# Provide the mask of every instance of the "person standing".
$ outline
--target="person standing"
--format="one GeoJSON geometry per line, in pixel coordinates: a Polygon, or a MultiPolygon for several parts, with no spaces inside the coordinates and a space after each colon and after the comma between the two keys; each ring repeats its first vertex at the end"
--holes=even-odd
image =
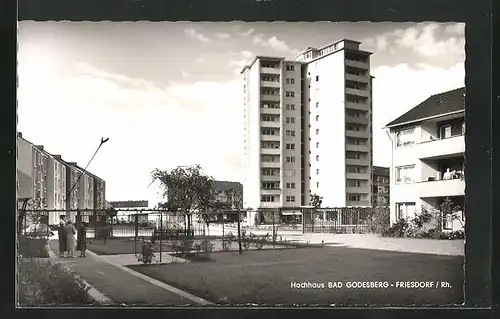
{"type": "Polygon", "coordinates": [[[80,257],[86,257],[86,250],[87,248],[86,239],[87,223],[83,222],[82,221],[81,226],[78,230],[77,245],[77,250],[81,251],[80,252],[80,257]]]}
{"type": "Polygon", "coordinates": [[[66,241],[67,245],[68,257],[73,258],[75,258],[74,253],[76,246],[76,230],[72,222],[68,221],[65,227],[66,233],[66,241]]]}
{"type": "Polygon", "coordinates": [[[64,221],[61,217],[61,219],[58,230],[59,251],[61,259],[62,258],[65,257],[65,253],[67,250],[67,239],[65,225],[64,221]]]}

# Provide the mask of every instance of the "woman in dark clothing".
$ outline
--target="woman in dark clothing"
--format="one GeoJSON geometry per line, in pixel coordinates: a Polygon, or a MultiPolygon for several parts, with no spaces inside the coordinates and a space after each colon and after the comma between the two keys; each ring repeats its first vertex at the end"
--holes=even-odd
{"type": "Polygon", "coordinates": [[[65,223],[62,221],[61,221],[59,226],[58,231],[59,249],[60,257],[65,257],[65,251],[67,251],[67,239],[65,227],[65,223]]]}
{"type": "Polygon", "coordinates": [[[87,227],[86,223],[82,222],[81,225],[81,226],[78,231],[77,246],[77,250],[81,251],[80,252],[80,257],[86,257],[85,253],[87,248],[86,239],[86,235],[87,227]]]}

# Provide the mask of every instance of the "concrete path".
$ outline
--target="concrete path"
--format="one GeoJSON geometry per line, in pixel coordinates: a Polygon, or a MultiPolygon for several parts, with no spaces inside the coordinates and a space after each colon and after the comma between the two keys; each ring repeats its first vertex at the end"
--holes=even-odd
{"type": "MultiPolygon", "coordinates": [[[[448,255],[464,256],[465,240],[444,240],[422,239],[398,238],[390,238],[382,237],[372,234],[333,234],[323,233],[303,234],[298,231],[282,230],[278,229],[278,238],[289,240],[296,240],[303,243],[320,244],[323,240],[325,245],[330,245],[341,246],[364,249],[371,249],[429,254],[448,255]]],[[[251,232],[257,235],[262,236],[270,231],[267,229],[247,229],[247,234],[251,232]]],[[[210,235],[222,235],[222,227],[214,226],[210,226],[210,235]]],[[[238,230],[230,227],[225,227],[223,232],[227,234],[230,230],[234,234],[238,230]]]]}
{"type": "Polygon", "coordinates": [[[199,302],[192,301],[197,297],[192,298],[186,293],[183,297],[181,291],[178,291],[174,288],[167,285],[161,284],[145,276],[143,276],[129,269],[124,270],[123,268],[106,262],[96,255],[91,252],[87,252],[87,258],[59,258],[58,241],[50,241],[50,246],[55,254],[54,259],[66,266],[79,275],[93,287],[104,295],[114,304],[120,304],[129,306],[136,305],[171,305],[196,305],[203,304],[203,300],[199,298],[199,302]]]}

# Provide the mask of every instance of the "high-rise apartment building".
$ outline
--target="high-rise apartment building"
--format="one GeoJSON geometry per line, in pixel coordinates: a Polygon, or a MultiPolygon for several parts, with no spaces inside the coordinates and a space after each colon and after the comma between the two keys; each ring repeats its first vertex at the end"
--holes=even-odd
{"type": "Polygon", "coordinates": [[[390,200],[390,167],[385,167],[373,166],[372,171],[372,206],[389,206],[390,200]]]}
{"type": "Polygon", "coordinates": [[[244,165],[245,169],[244,190],[244,207],[249,208],[263,208],[296,207],[309,205],[310,193],[322,195],[324,207],[371,206],[372,129],[371,124],[372,103],[370,65],[370,52],[359,50],[359,42],[344,39],[318,49],[310,47],[292,61],[281,57],[258,56],[242,70],[244,81],[244,165]]]}

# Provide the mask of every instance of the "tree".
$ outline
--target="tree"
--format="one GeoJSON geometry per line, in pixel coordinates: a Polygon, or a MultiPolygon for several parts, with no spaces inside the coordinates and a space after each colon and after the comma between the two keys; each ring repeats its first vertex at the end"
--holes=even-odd
{"type": "Polygon", "coordinates": [[[311,194],[310,196],[310,200],[311,206],[313,206],[315,208],[320,208],[322,204],[322,199],[324,198],[316,194],[311,194]]]}
{"type": "Polygon", "coordinates": [[[180,166],[174,169],[167,171],[156,169],[151,173],[153,180],[159,179],[164,190],[164,196],[167,200],[163,207],[171,211],[183,214],[185,219],[187,218],[187,233],[191,234],[191,222],[192,218],[191,214],[194,212],[202,212],[210,208],[215,200],[215,183],[213,178],[204,174],[200,165],[193,166],[180,166]]]}

